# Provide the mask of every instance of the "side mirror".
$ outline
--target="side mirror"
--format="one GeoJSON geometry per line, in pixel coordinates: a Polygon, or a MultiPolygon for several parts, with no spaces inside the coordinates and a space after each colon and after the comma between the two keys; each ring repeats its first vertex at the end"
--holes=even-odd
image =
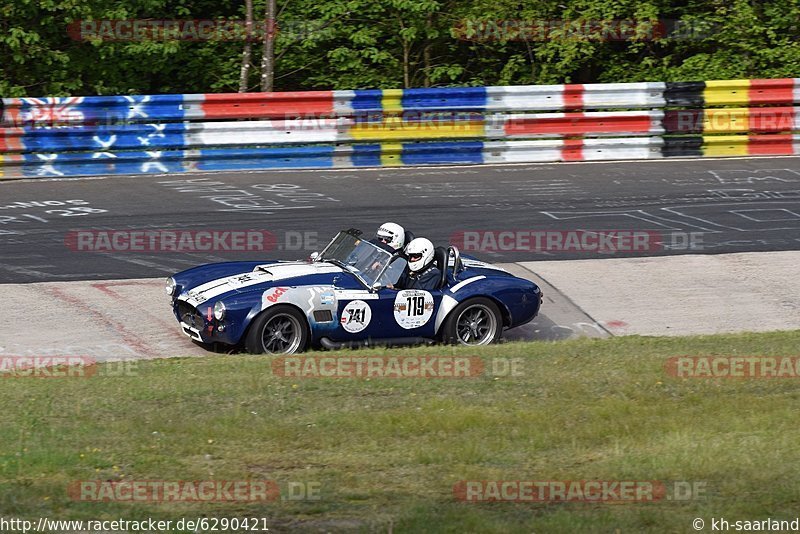
{"type": "Polygon", "coordinates": [[[314,262],[318,260],[321,255],[319,252],[313,252],[312,254],[311,252],[310,258],[311,262],[314,262]]]}
{"type": "Polygon", "coordinates": [[[372,284],[371,290],[374,292],[376,292],[380,290],[383,286],[380,282],[376,282],[372,284]]]}

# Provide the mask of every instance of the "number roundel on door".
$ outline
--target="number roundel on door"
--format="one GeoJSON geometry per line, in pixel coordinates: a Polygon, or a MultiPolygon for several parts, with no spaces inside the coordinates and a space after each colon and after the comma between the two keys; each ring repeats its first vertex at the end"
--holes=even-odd
{"type": "Polygon", "coordinates": [[[422,290],[400,290],[396,296],[393,310],[395,320],[403,329],[411,329],[420,327],[424,325],[429,321],[433,314],[434,306],[434,300],[433,296],[430,292],[422,290]]]}
{"type": "Polygon", "coordinates": [[[361,300],[355,300],[348,303],[343,310],[340,321],[345,331],[352,333],[357,333],[368,327],[372,317],[372,312],[370,306],[365,302],[361,300]]]}

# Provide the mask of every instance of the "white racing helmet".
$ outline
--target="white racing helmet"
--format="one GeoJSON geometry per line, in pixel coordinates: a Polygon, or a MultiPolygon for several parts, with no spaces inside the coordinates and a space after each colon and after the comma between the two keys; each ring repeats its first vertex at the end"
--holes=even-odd
{"type": "Polygon", "coordinates": [[[376,238],[380,240],[391,247],[395,250],[399,250],[403,245],[405,238],[405,232],[403,227],[398,224],[391,222],[387,222],[381,225],[376,234],[376,238]]]}
{"type": "Polygon", "coordinates": [[[432,261],[434,254],[434,247],[432,242],[425,238],[414,238],[405,249],[405,253],[408,258],[408,264],[410,271],[415,272],[419,271],[432,261]]]}

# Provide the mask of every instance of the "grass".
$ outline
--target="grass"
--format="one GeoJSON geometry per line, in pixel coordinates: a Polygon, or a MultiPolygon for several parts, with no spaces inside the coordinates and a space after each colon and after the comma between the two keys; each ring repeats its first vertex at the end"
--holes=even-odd
{"type": "Polygon", "coordinates": [[[303,379],[272,376],[269,358],[237,355],[146,361],[137,364],[134,376],[47,379],[21,378],[0,381],[0,517],[69,519],[178,519],[182,517],[264,517],[271,530],[443,532],[692,532],[691,520],[725,517],[730,520],[793,519],[800,508],[797,408],[800,395],[796,379],[679,379],[665,375],[664,361],[675,355],[800,355],[800,331],[676,338],[623,337],[601,340],[585,339],[553,343],[512,343],[473,350],[448,347],[359,351],[357,355],[446,355],[521,358],[521,375],[462,379],[303,379]],[[594,480],[685,481],[704,484],[705,497],[685,501],[606,503],[465,503],[454,499],[452,485],[461,480],[594,480]],[[285,494],[289,483],[319,483],[321,499],[262,503],[177,503],[75,502],[67,494],[68,483],[79,480],[212,480],[274,479],[285,494]]]}

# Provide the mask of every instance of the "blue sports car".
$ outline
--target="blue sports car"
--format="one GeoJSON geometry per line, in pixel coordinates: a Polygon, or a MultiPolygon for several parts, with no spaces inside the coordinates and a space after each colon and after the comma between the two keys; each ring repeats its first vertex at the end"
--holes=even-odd
{"type": "Polygon", "coordinates": [[[361,346],[418,344],[438,341],[474,346],[485,345],[497,340],[504,329],[516,327],[531,321],[539,311],[542,300],[541,289],[533,282],[514,276],[500,268],[459,253],[456,247],[436,247],[433,258],[441,272],[441,280],[435,290],[406,290],[393,288],[406,266],[405,259],[361,238],[358,229],[339,232],[323,251],[307,261],[229,262],[204,265],[183,271],[167,279],[166,290],[181,329],[187,336],[204,345],[243,346],[249,353],[290,354],[304,351],[310,347],[330,349],[361,346]]]}

